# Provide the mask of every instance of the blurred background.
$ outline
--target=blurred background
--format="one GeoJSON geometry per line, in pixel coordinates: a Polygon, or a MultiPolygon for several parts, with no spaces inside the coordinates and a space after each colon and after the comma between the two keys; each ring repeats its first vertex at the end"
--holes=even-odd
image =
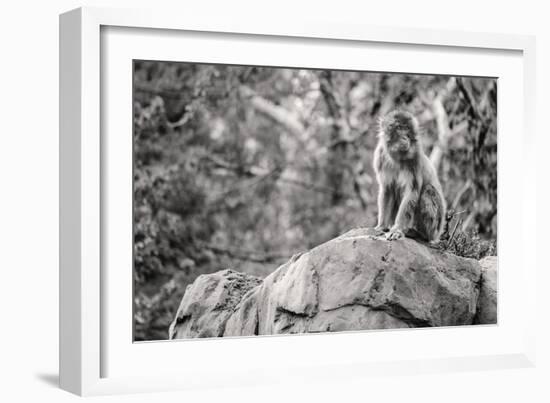
{"type": "Polygon", "coordinates": [[[372,155],[377,142],[378,118],[395,108],[405,109],[417,116],[421,125],[424,149],[438,171],[449,209],[448,222],[440,246],[453,253],[474,258],[496,254],[497,218],[497,79],[217,65],[147,61],[134,61],[134,337],[136,341],[167,339],[167,330],[187,286],[199,275],[228,268],[265,277],[295,253],[309,249],[358,226],[375,226],[377,185],[372,166],[372,155]]]}

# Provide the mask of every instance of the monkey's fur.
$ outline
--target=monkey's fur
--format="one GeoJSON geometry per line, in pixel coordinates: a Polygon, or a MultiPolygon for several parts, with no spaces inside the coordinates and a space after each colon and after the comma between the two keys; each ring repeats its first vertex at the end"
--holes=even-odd
{"type": "Polygon", "coordinates": [[[386,239],[393,240],[406,236],[429,242],[438,240],[444,224],[445,210],[445,201],[436,172],[431,162],[424,153],[418,137],[419,127],[416,119],[411,113],[397,110],[391,112],[380,120],[379,140],[374,156],[374,167],[379,185],[378,202],[378,221],[377,230],[387,232],[386,239]]]}

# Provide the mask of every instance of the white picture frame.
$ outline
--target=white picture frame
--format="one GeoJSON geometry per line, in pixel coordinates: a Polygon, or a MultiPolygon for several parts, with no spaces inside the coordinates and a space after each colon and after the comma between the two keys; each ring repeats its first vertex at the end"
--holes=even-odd
{"type": "MultiPolygon", "coordinates": [[[[282,24],[271,20],[215,19],[166,11],[81,8],[60,15],[60,384],[62,388],[80,395],[124,393],[292,381],[296,379],[333,380],[384,373],[389,374],[523,367],[534,366],[536,254],[527,236],[536,232],[535,185],[535,160],[536,138],[534,130],[535,74],[535,40],[529,36],[368,26],[303,19],[282,24]],[[132,57],[132,46],[125,47],[116,33],[107,41],[101,32],[109,32],[111,26],[122,30],[122,36],[135,36],[143,29],[140,48],[152,47],[155,41],[166,41],[159,49],[180,41],[178,34],[192,33],[195,39],[215,33],[217,37],[251,38],[258,45],[294,43],[304,49],[318,42],[334,50],[371,45],[383,50],[391,46],[430,58],[429,52],[448,52],[449,57],[461,58],[466,51],[482,57],[486,54],[510,54],[510,77],[519,80],[514,88],[514,103],[521,102],[520,113],[506,118],[503,133],[516,127],[521,134],[509,148],[522,161],[522,173],[513,173],[506,149],[499,144],[499,188],[508,181],[523,180],[524,191],[514,198],[499,198],[499,250],[507,250],[506,237],[500,231],[514,232],[518,245],[514,252],[500,254],[499,287],[506,289],[514,281],[522,303],[523,318],[518,311],[506,317],[506,293],[499,294],[499,326],[478,328],[474,335],[471,328],[450,328],[431,331],[355,332],[347,334],[167,342],[135,344],[125,336],[128,326],[122,315],[131,315],[126,266],[118,278],[110,277],[108,251],[103,228],[113,216],[104,214],[112,190],[109,180],[115,169],[109,159],[117,149],[124,154],[121,165],[131,153],[127,143],[114,144],[103,135],[111,130],[106,116],[114,113],[129,121],[131,116],[113,100],[119,93],[128,96],[123,83],[111,99],[109,86],[114,82],[104,80],[110,68],[101,57],[111,57],[115,69],[121,62],[103,48],[116,49],[119,57],[132,57]],[[367,356],[369,343],[420,343],[444,346],[445,340],[466,340],[460,350],[420,349],[418,355],[405,355],[405,348],[395,348],[391,356],[367,356]],[[250,359],[244,358],[240,368],[220,369],[212,374],[203,362],[221,357],[231,349],[246,349],[250,359]],[[335,350],[343,343],[349,346],[364,346],[364,355],[335,350]],[[175,363],[183,350],[186,358],[180,371],[166,359],[172,354],[175,363]],[[489,351],[481,341],[475,349],[473,339],[494,340],[495,348],[489,351]],[[145,363],[143,372],[130,371],[136,356],[145,363]],[[298,351],[290,359],[277,361],[280,351],[298,351]],[[515,211],[515,222],[502,217],[505,211],[515,211]],[[516,265],[516,276],[507,275],[507,265],[516,265]],[[121,302],[110,297],[113,287],[118,289],[121,302]],[[107,99],[114,110],[102,110],[107,99]],[[315,356],[320,347],[327,354],[315,356]],[[124,335],[120,341],[113,332],[124,335]],[[152,29],[157,37],[148,38],[152,29]]],[[[234,62],[230,53],[201,56],[210,57],[212,62],[234,62]]],[[[258,60],[258,65],[270,61],[259,52],[238,60],[258,60]]],[[[453,73],[434,63],[432,73],[453,73]]],[[[483,71],[483,65],[467,67],[483,71]]],[[[168,55],[158,50],[154,57],[168,55]]],[[[236,46],[233,53],[245,53],[236,46]]]]}

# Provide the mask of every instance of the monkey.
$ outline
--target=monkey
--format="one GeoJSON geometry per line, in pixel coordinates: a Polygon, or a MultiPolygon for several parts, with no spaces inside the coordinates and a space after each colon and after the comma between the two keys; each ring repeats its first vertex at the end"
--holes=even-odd
{"type": "Polygon", "coordinates": [[[384,233],[387,240],[396,240],[405,236],[427,242],[437,242],[443,229],[446,205],[441,186],[435,168],[424,152],[419,140],[419,125],[417,120],[411,113],[400,110],[393,110],[381,119],[378,134],[378,143],[374,153],[373,165],[379,187],[378,198],[378,222],[375,229],[380,233],[384,233]]]}

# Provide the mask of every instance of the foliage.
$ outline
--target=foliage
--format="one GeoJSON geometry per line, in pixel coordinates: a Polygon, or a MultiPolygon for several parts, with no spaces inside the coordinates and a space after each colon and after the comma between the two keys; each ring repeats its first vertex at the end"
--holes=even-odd
{"type": "Polygon", "coordinates": [[[443,248],[447,251],[459,256],[469,258],[473,258],[477,260],[487,256],[492,256],[496,255],[496,240],[488,240],[481,238],[475,230],[471,230],[467,231],[458,231],[453,238],[445,242],[443,248]]]}
{"type": "Polygon", "coordinates": [[[438,149],[442,156],[437,165],[447,201],[453,211],[465,211],[459,227],[445,247],[455,253],[476,257],[492,251],[481,245],[496,240],[496,139],[496,81],[492,79],[354,72],[136,61],[134,67],[134,309],[136,341],[164,339],[185,287],[201,274],[230,268],[264,277],[295,253],[316,246],[358,225],[375,226],[377,187],[371,164],[376,138],[378,117],[397,107],[405,108],[418,116],[423,129],[424,148],[429,155],[438,149]]]}
{"type": "Polygon", "coordinates": [[[459,256],[478,260],[487,256],[493,256],[497,254],[497,246],[496,239],[483,239],[475,229],[471,229],[463,230],[463,221],[461,217],[461,212],[457,212],[450,210],[447,215],[447,224],[444,230],[438,245],[441,249],[459,256]]]}

